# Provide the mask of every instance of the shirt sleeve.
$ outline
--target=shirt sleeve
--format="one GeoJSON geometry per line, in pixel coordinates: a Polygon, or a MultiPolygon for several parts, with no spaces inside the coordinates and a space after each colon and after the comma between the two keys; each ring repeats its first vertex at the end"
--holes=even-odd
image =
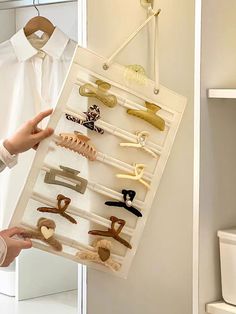
{"type": "Polygon", "coordinates": [[[7,253],[7,246],[3,238],[0,235],[0,267],[1,267],[5,260],[7,253]]]}
{"type": "Polygon", "coordinates": [[[11,155],[4,146],[3,143],[3,141],[0,141],[0,172],[4,170],[5,168],[6,167],[11,168],[16,165],[17,161],[17,155],[11,155]]]}

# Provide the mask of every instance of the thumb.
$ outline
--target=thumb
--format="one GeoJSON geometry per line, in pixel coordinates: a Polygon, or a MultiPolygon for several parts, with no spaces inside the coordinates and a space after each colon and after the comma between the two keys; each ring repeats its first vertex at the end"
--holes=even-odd
{"type": "Polygon", "coordinates": [[[52,128],[47,128],[44,130],[42,130],[37,133],[32,135],[34,140],[38,143],[43,140],[52,135],[54,131],[52,128]]]}
{"type": "Polygon", "coordinates": [[[21,249],[30,249],[32,247],[32,243],[31,240],[27,239],[25,240],[13,240],[15,241],[18,248],[21,249]]]}
{"type": "Polygon", "coordinates": [[[3,231],[6,236],[8,237],[12,237],[16,235],[20,235],[24,230],[23,228],[16,227],[12,227],[14,228],[7,229],[3,231]]]}

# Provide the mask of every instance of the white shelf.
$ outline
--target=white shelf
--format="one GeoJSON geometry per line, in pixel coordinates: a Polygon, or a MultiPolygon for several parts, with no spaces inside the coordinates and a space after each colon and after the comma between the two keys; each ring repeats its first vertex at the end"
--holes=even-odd
{"type": "Polygon", "coordinates": [[[236,89],[208,89],[208,98],[213,98],[230,99],[236,99],[236,89]]]}
{"type": "Polygon", "coordinates": [[[206,306],[206,313],[209,314],[236,314],[236,306],[233,306],[226,303],[222,301],[218,301],[220,302],[211,303],[206,306]]]}

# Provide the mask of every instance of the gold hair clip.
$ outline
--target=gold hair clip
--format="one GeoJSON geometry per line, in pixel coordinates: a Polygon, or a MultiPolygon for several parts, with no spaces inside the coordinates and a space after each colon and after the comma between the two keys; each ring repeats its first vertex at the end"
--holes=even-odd
{"type": "Polygon", "coordinates": [[[50,184],[60,185],[71,189],[83,194],[85,193],[88,181],[85,179],[77,175],[81,172],[79,171],[68,167],[60,166],[60,170],[54,169],[50,169],[50,171],[46,173],[44,180],[45,183],[50,184]],[[76,182],[75,184],[66,182],[64,178],[72,179],[76,182]],[[58,177],[62,177],[63,179],[61,180],[57,179],[58,177]]]}
{"type": "Polygon", "coordinates": [[[134,164],[134,174],[116,174],[117,179],[118,178],[125,179],[135,180],[138,181],[148,188],[149,190],[150,188],[150,184],[149,184],[143,179],[142,179],[144,172],[144,170],[146,166],[143,164],[134,164]]]}
{"type": "Polygon", "coordinates": [[[132,109],[128,109],[127,112],[129,114],[135,116],[144,120],[152,125],[162,131],[164,131],[165,127],[165,120],[156,114],[162,108],[155,104],[147,102],[145,102],[145,105],[147,109],[146,111],[142,110],[132,109]]]}
{"type": "Polygon", "coordinates": [[[101,80],[97,80],[96,83],[98,87],[94,87],[92,84],[88,83],[85,84],[79,88],[80,95],[82,96],[91,97],[95,98],[99,100],[105,105],[111,108],[115,107],[117,104],[117,100],[116,96],[108,93],[108,91],[111,87],[111,85],[101,80]]]}
{"type": "Polygon", "coordinates": [[[120,143],[120,146],[123,147],[128,147],[139,148],[150,154],[155,158],[158,158],[158,155],[146,146],[146,144],[147,140],[150,135],[150,133],[146,131],[142,131],[140,132],[136,132],[137,138],[137,142],[135,143],[120,143]]]}
{"type": "Polygon", "coordinates": [[[59,139],[56,141],[56,145],[69,149],[80,154],[88,159],[92,161],[96,160],[97,152],[95,148],[92,144],[90,138],[77,131],[74,131],[74,134],[68,133],[62,133],[59,135],[59,139]]]}
{"type": "Polygon", "coordinates": [[[114,271],[118,271],[120,269],[121,265],[120,263],[114,261],[111,257],[111,249],[112,245],[110,241],[103,239],[99,240],[95,240],[92,245],[95,248],[96,252],[92,252],[87,250],[83,251],[77,252],[76,257],[82,260],[85,260],[101,264],[109,268],[114,271]]]}

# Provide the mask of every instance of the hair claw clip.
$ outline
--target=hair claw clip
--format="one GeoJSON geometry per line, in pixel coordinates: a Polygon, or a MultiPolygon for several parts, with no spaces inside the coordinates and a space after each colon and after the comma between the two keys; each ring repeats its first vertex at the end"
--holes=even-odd
{"type": "Polygon", "coordinates": [[[127,112],[129,114],[135,116],[144,120],[152,125],[162,131],[164,131],[165,127],[165,120],[156,114],[156,113],[162,108],[157,105],[152,103],[146,102],[145,101],[145,105],[147,109],[146,111],[142,110],[132,109],[128,109],[127,112]]]}
{"type": "Polygon", "coordinates": [[[112,245],[110,241],[103,239],[99,239],[101,240],[95,240],[92,245],[96,251],[92,252],[87,250],[78,252],[76,255],[76,257],[82,260],[85,260],[101,264],[109,268],[114,271],[118,271],[120,269],[121,265],[120,263],[114,261],[111,257],[111,249],[112,245]]]}
{"type": "Polygon", "coordinates": [[[37,231],[28,230],[24,230],[21,234],[22,237],[27,238],[39,240],[47,244],[57,251],[62,251],[62,246],[60,242],[56,239],[54,235],[56,227],[56,225],[54,221],[49,219],[44,218],[40,218],[37,223],[37,231]]]}
{"type": "Polygon", "coordinates": [[[137,143],[120,143],[121,148],[122,147],[126,147],[139,148],[143,150],[151,155],[155,158],[158,158],[158,155],[146,146],[146,144],[147,140],[150,135],[150,133],[146,131],[142,131],[140,132],[136,132],[137,138],[137,143]]]}
{"type": "Polygon", "coordinates": [[[87,128],[100,134],[103,134],[104,132],[105,131],[101,128],[96,126],[95,123],[96,121],[100,119],[100,110],[98,106],[94,104],[89,107],[87,112],[84,112],[85,116],[86,114],[86,119],[84,120],[78,118],[72,115],[65,113],[66,119],[79,124],[87,128]]]}
{"type": "Polygon", "coordinates": [[[124,202],[116,201],[106,201],[105,204],[109,206],[122,207],[124,208],[138,217],[142,217],[142,213],[139,210],[132,206],[132,203],[135,197],[136,193],[135,191],[131,190],[127,190],[123,189],[122,191],[124,202]]]}
{"type": "Polygon", "coordinates": [[[71,189],[83,194],[85,193],[88,181],[85,179],[78,176],[80,172],[80,171],[67,167],[62,166],[58,166],[63,170],[50,169],[50,171],[46,173],[44,180],[45,183],[49,184],[60,185],[71,189]],[[76,185],[65,182],[65,180],[61,181],[55,178],[60,177],[72,179],[76,181],[76,185]]]}
{"type": "Polygon", "coordinates": [[[125,179],[135,180],[138,181],[148,188],[149,189],[150,189],[150,185],[143,179],[142,179],[144,172],[145,167],[147,167],[143,164],[134,164],[134,174],[116,174],[117,179],[118,178],[125,179]]]}
{"type": "Polygon", "coordinates": [[[68,133],[62,133],[59,135],[59,139],[56,141],[56,145],[69,149],[80,154],[88,159],[92,161],[96,160],[96,157],[97,153],[96,149],[91,142],[90,138],[86,136],[79,132],[75,131],[74,134],[68,133]]]}
{"type": "Polygon", "coordinates": [[[91,97],[95,98],[99,100],[105,105],[110,108],[112,108],[116,106],[117,104],[117,100],[116,96],[108,93],[108,91],[111,87],[111,85],[101,80],[97,80],[96,83],[98,87],[94,87],[92,84],[88,83],[85,84],[79,88],[80,95],[83,96],[87,97],[91,97]]]}
{"type": "Polygon", "coordinates": [[[71,199],[61,194],[60,193],[57,197],[57,207],[40,207],[36,209],[41,212],[45,212],[49,213],[58,214],[68,220],[72,223],[77,224],[77,221],[72,217],[66,213],[66,211],[71,202],[71,199]]]}
{"type": "Polygon", "coordinates": [[[106,231],[96,230],[92,230],[88,232],[89,234],[93,235],[97,235],[105,237],[109,237],[113,238],[125,246],[130,249],[132,249],[132,247],[129,242],[128,242],[119,236],[119,235],[121,232],[126,223],[126,221],[113,216],[110,217],[111,223],[111,228],[107,228],[109,229],[106,231]],[[115,226],[118,225],[118,227],[115,226]]]}

